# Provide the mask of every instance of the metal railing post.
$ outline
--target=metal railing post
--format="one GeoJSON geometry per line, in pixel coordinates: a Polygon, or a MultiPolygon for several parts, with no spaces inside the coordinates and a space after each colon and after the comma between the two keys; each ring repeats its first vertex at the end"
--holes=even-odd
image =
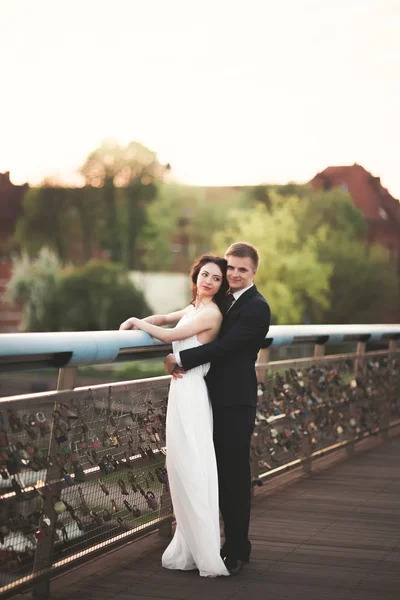
{"type": "Polygon", "coordinates": [[[383,441],[387,440],[389,437],[389,428],[392,404],[394,391],[393,386],[393,373],[392,362],[394,355],[396,351],[396,340],[390,340],[388,348],[388,368],[387,391],[387,395],[383,403],[383,412],[381,421],[380,426],[382,429],[380,433],[380,436],[383,441]]]}
{"type": "MultiPolygon", "coordinates": [[[[312,445],[311,436],[308,430],[308,416],[303,428],[304,436],[302,442],[302,450],[303,468],[303,472],[307,474],[311,473],[312,469],[312,445]]],[[[325,354],[325,348],[324,344],[318,343],[314,345],[314,352],[313,356],[316,361],[323,358],[325,354]]]]}
{"type": "MultiPolygon", "coordinates": [[[[258,354],[256,365],[256,370],[257,382],[264,384],[270,356],[269,348],[261,348],[258,354]]],[[[255,481],[259,480],[260,470],[257,453],[255,449],[255,445],[251,442],[250,449],[250,458],[251,480],[255,481]]],[[[254,495],[254,487],[252,487],[251,492],[252,498],[254,495]]],[[[253,433],[252,440],[254,440],[254,435],[258,435],[253,433]]]]}
{"type": "Polygon", "coordinates": [[[355,377],[359,377],[358,376],[363,369],[364,365],[364,357],[366,350],[366,342],[359,342],[358,341],[356,350],[357,358],[355,359],[354,372],[355,377]]]}
{"type": "MultiPolygon", "coordinates": [[[[36,548],[33,569],[34,572],[50,568],[52,564],[54,543],[55,523],[57,519],[57,515],[53,509],[51,503],[51,495],[61,496],[61,485],[53,484],[50,496],[47,490],[45,490],[43,504],[44,504],[46,517],[50,520],[50,524],[46,530],[46,535],[42,535],[39,539],[36,548]]],[[[59,373],[57,387],[57,391],[68,390],[74,389],[77,371],[77,367],[59,368],[59,373]]],[[[49,598],[50,592],[50,573],[34,583],[32,590],[32,597],[36,600],[49,598]]],[[[55,439],[53,433],[54,422],[53,422],[50,436],[48,457],[57,452],[55,439]]],[[[46,481],[55,480],[58,474],[58,467],[54,465],[48,468],[46,474],[46,481]]],[[[54,407],[55,411],[57,407],[57,400],[54,407]]]]}

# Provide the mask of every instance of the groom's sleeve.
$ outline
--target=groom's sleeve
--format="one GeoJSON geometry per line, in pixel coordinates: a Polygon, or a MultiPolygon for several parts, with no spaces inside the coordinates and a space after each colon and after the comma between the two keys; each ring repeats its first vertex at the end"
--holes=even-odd
{"type": "Polygon", "coordinates": [[[260,348],[264,339],[268,332],[270,323],[270,310],[266,302],[256,313],[252,312],[242,314],[235,325],[221,338],[209,343],[198,347],[180,351],[180,359],[183,367],[186,371],[205,363],[215,361],[222,361],[229,360],[230,357],[242,351],[244,346],[249,343],[259,343],[260,348]]]}

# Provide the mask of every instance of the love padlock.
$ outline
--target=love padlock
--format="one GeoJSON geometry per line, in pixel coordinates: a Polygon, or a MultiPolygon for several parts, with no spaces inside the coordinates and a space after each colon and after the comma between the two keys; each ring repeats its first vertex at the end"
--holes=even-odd
{"type": "Polygon", "coordinates": [[[126,441],[130,449],[131,447],[132,449],[134,440],[133,441],[133,436],[131,428],[128,425],[126,428],[126,441]]]}
{"type": "Polygon", "coordinates": [[[75,461],[74,463],[73,461],[73,467],[75,478],[75,482],[85,482],[86,480],[86,475],[84,470],[81,464],[80,463],[75,461]]]}
{"type": "Polygon", "coordinates": [[[117,430],[115,430],[112,435],[113,445],[114,447],[118,447],[121,446],[121,441],[119,436],[117,430]]]}
{"type": "Polygon", "coordinates": [[[58,514],[60,514],[66,511],[67,510],[67,506],[63,500],[58,496],[52,496],[51,501],[52,506],[54,511],[58,514]]]}
{"type": "Polygon", "coordinates": [[[146,454],[150,459],[154,459],[155,457],[155,455],[150,445],[149,445],[144,449],[146,454]]]}
{"type": "Polygon", "coordinates": [[[141,516],[141,512],[137,505],[133,505],[131,511],[134,517],[137,518],[141,516]]]}
{"type": "Polygon", "coordinates": [[[153,426],[152,428],[152,432],[156,442],[160,442],[161,440],[156,428],[153,426]]]}
{"type": "Polygon", "coordinates": [[[103,521],[103,520],[97,512],[93,510],[91,510],[90,513],[90,515],[95,523],[98,525],[102,525],[103,521]]]}
{"type": "Polygon", "coordinates": [[[69,457],[72,462],[79,462],[79,459],[78,446],[77,442],[71,442],[71,450],[70,457],[69,457]]]}
{"type": "Polygon", "coordinates": [[[78,490],[80,497],[80,502],[79,509],[84,516],[88,516],[90,513],[90,509],[86,501],[82,488],[79,485],[78,490]]]}
{"type": "Polygon", "coordinates": [[[7,452],[8,456],[6,462],[6,467],[10,475],[18,474],[21,470],[22,466],[22,462],[18,452],[14,445],[10,444],[7,452]]]}
{"type": "Polygon", "coordinates": [[[106,507],[102,512],[102,517],[105,523],[111,521],[112,517],[112,516],[110,512],[106,507]]]}
{"type": "Polygon", "coordinates": [[[57,426],[54,431],[54,436],[57,443],[62,449],[65,454],[69,454],[69,447],[68,438],[64,431],[62,430],[60,426],[57,426]]]}
{"type": "Polygon", "coordinates": [[[123,502],[123,503],[127,509],[128,511],[133,512],[133,508],[131,504],[125,499],[123,502]]]}
{"type": "Polygon", "coordinates": [[[106,447],[113,447],[114,445],[114,441],[112,436],[105,430],[103,432],[103,446],[106,447]]]}
{"type": "Polygon", "coordinates": [[[68,486],[74,486],[75,484],[74,480],[73,479],[67,472],[63,467],[61,470],[61,475],[66,482],[68,486]]]}
{"type": "Polygon", "coordinates": [[[84,525],[80,518],[76,515],[73,518],[77,525],[79,530],[82,531],[86,530],[85,529],[84,525]]]}
{"type": "Polygon", "coordinates": [[[39,428],[40,436],[43,437],[50,432],[50,426],[43,412],[38,412],[37,414],[36,412],[36,417],[37,423],[39,428]]]}
{"type": "Polygon", "coordinates": [[[31,427],[35,427],[37,425],[37,421],[36,420],[35,415],[31,414],[28,417],[28,425],[31,427]]]}
{"type": "Polygon", "coordinates": [[[131,467],[132,465],[132,463],[130,459],[129,453],[125,452],[124,451],[125,466],[127,467],[131,467]]]}
{"type": "Polygon", "coordinates": [[[148,490],[145,495],[145,498],[149,507],[150,508],[154,510],[158,507],[158,502],[153,492],[149,490],[148,490]]]}
{"type": "Polygon", "coordinates": [[[134,493],[138,493],[138,489],[136,483],[136,478],[134,474],[132,473],[131,472],[128,476],[129,481],[131,485],[131,487],[134,493]]]}
{"type": "Polygon", "coordinates": [[[96,449],[97,449],[101,447],[101,443],[98,437],[96,436],[95,436],[91,439],[92,447],[96,449]]]}
{"type": "Polygon", "coordinates": [[[37,438],[37,433],[35,429],[36,424],[36,420],[35,422],[35,426],[32,427],[29,422],[30,417],[28,415],[24,415],[23,418],[23,427],[28,434],[31,439],[34,440],[37,438]]]}
{"type": "Polygon", "coordinates": [[[108,489],[102,480],[103,479],[99,479],[98,482],[104,494],[108,496],[109,495],[109,491],[108,489]]]}
{"type": "Polygon", "coordinates": [[[122,495],[129,495],[129,492],[126,487],[125,482],[121,479],[119,479],[118,482],[120,489],[122,495]]]}
{"type": "Polygon", "coordinates": [[[18,433],[22,431],[23,427],[21,419],[18,416],[14,411],[10,410],[9,411],[9,424],[10,428],[13,433],[18,433]]]}

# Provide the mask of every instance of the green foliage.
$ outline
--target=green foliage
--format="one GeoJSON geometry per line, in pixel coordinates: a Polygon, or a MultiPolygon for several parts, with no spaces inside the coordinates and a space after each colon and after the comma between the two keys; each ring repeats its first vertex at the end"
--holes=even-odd
{"type": "Polygon", "coordinates": [[[135,288],[129,278],[127,271],[120,265],[95,261],[90,261],[84,267],[67,270],[63,275],[58,290],[61,308],[62,320],[59,328],[65,331],[101,330],[118,329],[121,322],[134,314],[139,317],[147,316],[151,311],[144,298],[143,294],[135,288]]]}
{"type": "Polygon", "coordinates": [[[5,299],[13,304],[21,304],[23,311],[22,330],[27,332],[40,331],[58,331],[58,319],[59,315],[57,297],[57,289],[60,281],[61,265],[55,254],[47,248],[41,248],[38,257],[35,261],[31,261],[26,253],[14,262],[13,273],[11,278],[7,285],[5,299]]]}
{"type": "Polygon", "coordinates": [[[123,363],[113,364],[113,368],[108,369],[103,367],[99,368],[94,366],[83,367],[79,368],[79,376],[86,377],[91,377],[100,383],[99,379],[104,382],[113,381],[125,381],[166,375],[162,359],[152,359],[148,360],[145,360],[127,363],[123,363]]]}
{"type": "Polygon", "coordinates": [[[6,297],[8,301],[22,305],[23,319],[22,330],[27,331],[74,331],[118,329],[121,322],[134,314],[140,317],[148,315],[151,311],[141,292],[137,290],[129,278],[128,272],[120,265],[95,261],[91,261],[81,268],[68,267],[63,269],[56,255],[50,250],[43,248],[34,262],[25,254],[15,262],[12,276],[7,287],[6,297]]]}
{"type": "Polygon", "coordinates": [[[67,247],[74,239],[75,210],[71,202],[66,189],[45,185],[40,188],[32,188],[24,195],[24,215],[17,223],[15,239],[29,255],[34,256],[45,245],[56,251],[61,261],[65,261],[67,257],[67,247]]]}
{"type": "Polygon", "coordinates": [[[323,313],[323,322],[332,324],[379,323],[389,323],[395,321],[397,317],[397,308],[399,304],[398,289],[398,281],[394,264],[389,262],[384,250],[380,247],[369,248],[354,240],[339,237],[328,241],[326,245],[321,251],[325,260],[329,260],[333,266],[333,270],[330,280],[330,305],[323,313]]]}
{"type": "Polygon", "coordinates": [[[173,184],[160,185],[157,197],[147,209],[147,224],[140,236],[140,245],[144,252],[144,262],[147,269],[155,271],[167,271],[171,270],[187,272],[196,257],[205,252],[213,250],[213,234],[220,229],[222,223],[228,223],[228,214],[231,209],[251,207],[247,192],[225,189],[218,190],[173,184]]]}
{"type": "Polygon", "coordinates": [[[65,188],[46,185],[41,187],[29,189],[24,198],[24,213],[17,223],[15,238],[20,247],[33,258],[44,245],[55,251],[62,262],[78,260],[82,257],[86,260],[90,259],[99,246],[99,238],[104,217],[102,190],[87,186],[80,188],[65,188]]]}
{"type": "Polygon", "coordinates": [[[101,239],[103,248],[108,250],[111,260],[125,263],[129,270],[138,265],[136,242],[139,232],[146,220],[145,204],[155,197],[158,183],[163,179],[165,171],[170,169],[169,165],[160,165],[155,153],[139,143],[131,142],[126,146],[122,146],[111,140],[106,140],[88,156],[81,170],[87,184],[103,188],[103,194],[105,225],[101,239]],[[116,187],[124,187],[124,193],[117,195],[116,187]]]}
{"type": "Polygon", "coordinates": [[[316,315],[310,306],[307,313],[313,321],[321,320],[326,323],[363,323],[390,322],[396,318],[397,292],[397,279],[394,266],[388,259],[383,249],[378,247],[373,248],[366,246],[367,223],[362,213],[355,206],[349,194],[341,190],[335,189],[327,192],[317,192],[304,199],[300,211],[297,215],[299,226],[303,239],[313,235],[317,240],[317,251],[319,263],[332,265],[332,271],[329,282],[330,296],[329,306],[320,314],[316,315]]]}
{"type": "Polygon", "coordinates": [[[293,189],[286,189],[284,196],[272,188],[258,190],[259,196],[268,194],[268,202],[263,201],[250,212],[241,211],[228,215],[229,225],[215,236],[215,246],[222,253],[231,242],[243,239],[249,241],[260,250],[261,262],[256,279],[257,285],[270,301],[274,322],[284,324],[308,322],[325,323],[361,323],[392,322],[396,317],[396,312],[399,301],[397,278],[394,265],[389,260],[382,248],[369,248],[366,243],[367,224],[362,214],[354,205],[348,193],[338,190],[308,194],[301,197],[292,194],[293,189]]]}
{"type": "Polygon", "coordinates": [[[311,193],[303,199],[297,210],[298,217],[301,221],[301,233],[303,237],[311,235],[321,227],[329,229],[329,237],[336,235],[342,236],[345,239],[361,240],[366,238],[367,230],[367,224],[364,215],[360,210],[356,208],[348,192],[338,189],[334,189],[329,191],[311,193]]]}

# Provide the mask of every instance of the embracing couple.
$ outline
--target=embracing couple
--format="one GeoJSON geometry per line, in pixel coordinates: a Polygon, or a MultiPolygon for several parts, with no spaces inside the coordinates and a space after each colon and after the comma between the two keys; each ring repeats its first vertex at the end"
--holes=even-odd
{"type": "Polygon", "coordinates": [[[238,242],[228,248],[224,258],[211,255],[202,255],[191,269],[192,301],[182,310],[166,315],[153,315],[142,320],[133,317],[121,324],[120,329],[139,329],[162,341],[173,344],[173,354],[168,355],[163,364],[172,376],[168,402],[166,438],[167,452],[167,466],[171,495],[177,524],[174,537],[161,558],[164,568],[184,570],[198,569],[201,576],[212,577],[238,574],[250,556],[251,544],[248,538],[251,496],[250,445],[255,419],[257,392],[255,361],[269,328],[271,310],[253,282],[260,258],[255,247],[248,243],[238,242]],[[224,544],[220,549],[219,508],[224,522],[224,544]],[[172,324],[177,326],[168,330],[161,326],[172,324]]]}

